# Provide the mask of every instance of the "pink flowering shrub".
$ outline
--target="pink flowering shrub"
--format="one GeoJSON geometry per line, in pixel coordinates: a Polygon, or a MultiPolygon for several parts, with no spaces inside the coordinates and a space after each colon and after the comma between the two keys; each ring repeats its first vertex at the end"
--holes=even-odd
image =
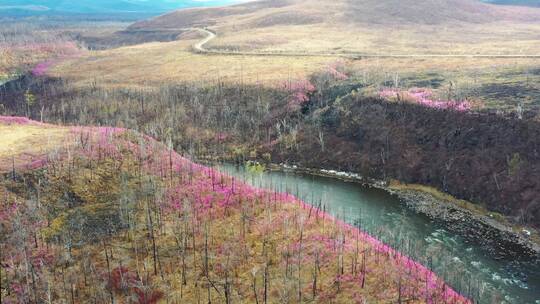
{"type": "Polygon", "coordinates": [[[51,45],[44,44],[32,45],[26,46],[26,49],[29,49],[38,54],[47,54],[47,57],[51,57],[55,59],[49,59],[41,62],[34,66],[34,67],[31,71],[32,75],[37,77],[44,76],[53,66],[66,59],[75,57],[79,55],[80,51],[76,44],[72,42],[67,42],[59,44],[49,44],[51,45]]]}
{"type": "Polygon", "coordinates": [[[2,221],[10,219],[16,213],[19,208],[18,204],[14,202],[15,203],[10,203],[4,204],[0,210],[0,221],[2,221]]]}
{"type": "Polygon", "coordinates": [[[40,123],[29,119],[25,117],[2,116],[1,116],[0,117],[0,122],[1,124],[12,125],[16,124],[17,125],[27,125],[34,124],[39,125],[40,123]]]}
{"type": "Polygon", "coordinates": [[[304,79],[305,80],[301,80],[292,82],[286,82],[282,83],[281,88],[291,93],[290,94],[288,105],[288,108],[293,111],[299,110],[305,103],[309,101],[309,95],[316,91],[316,87],[308,80],[304,79]]]}
{"type": "Polygon", "coordinates": [[[215,140],[219,142],[222,142],[227,140],[231,137],[230,134],[224,132],[220,132],[215,135],[215,140]]]}
{"type": "Polygon", "coordinates": [[[41,76],[45,75],[48,70],[53,66],[53,62],[51,61],[46,61],[38,64],[32,69],[31,73],[35,76],[41,76]]]}
{"type": "Polygon", "coordinates": [[[406,91],[403,91],[395,89],[384,89],[379,92],[379,96],[383,98],[390,99],[396,99],[402,101],[406,101],[414,103],[428,107],[438,109],[460,111],[460,112],[471,111],[472,105],[467,101],[448,100],[434,99],[434,94],[431,90],[427,89],[419,88],[414,88],[406,91]]]}
{"type": "Polygon", "coordinates": [[[347,80],[349,77],[343,72],[344,68],[344,64],[340,61],[337,61],[327,66],[326,72],[330,75],[336,80],[347,80]]]}
{"type": "Polygon", "coordinates": [[[26,168],[30,170],[33,170],[41,168],[45,166],[46,165],[48,161],[47,156],[41,156],[38,158],[33,160],[26,165],[26,168]]]}

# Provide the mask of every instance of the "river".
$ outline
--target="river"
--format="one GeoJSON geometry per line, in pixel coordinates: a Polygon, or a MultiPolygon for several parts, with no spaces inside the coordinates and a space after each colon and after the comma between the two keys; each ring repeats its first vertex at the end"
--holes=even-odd
{"type": "Polygon", "coordinates": [[[457,290],[481,303],[493,303],[540,304],[540,264],[522,261],[502,261],[493,259],[476,244],[468,243],[465,239],[446,230],[425,216],[413,212],[400,203],[399,199],[383,190],[333,178],[286,172],[275,172],[251,173],[243,167],[228,165],[218,165],[218,169],[227,174],[243,180],[254,186],[293,194],[308,203],[323,207],[328,212],[358,226],[364,230],[428,266],[457,290]]]}

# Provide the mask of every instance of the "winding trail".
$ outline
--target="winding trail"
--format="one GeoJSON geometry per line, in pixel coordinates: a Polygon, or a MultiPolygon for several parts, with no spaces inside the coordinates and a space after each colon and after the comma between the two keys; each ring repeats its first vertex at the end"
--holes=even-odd
{"type": "Polygon", "coordinates": [[[206,34],[207,34],[207,37],[195,44],[193,47],[197,52],[202,53],[207,53],[212,52],[204,47],[205,43],[206,44],[217,37],[216,33],[210,31],[206,29],[196,28],[191,29],[193,30],[197,30],[206,34]]]}
{"type": "Polygon", "coordinates": [[[204,39],[193,45],[194,51],[201,54],[220,55],[253,56],[295,57],[337,57],[358,60],[372,58],[455,58],[536,58],[540,59],[540,54],[533,55],[515,54],[373,54],[351,53],[319,53],[285,52],[268,52],[246,51],[237,51],[215,50],[206,48],[205,45],[217,37],[216,33],[204,28],[191,28],[188,30],[195,30],[203,33],[207,35],[204,39]]]}

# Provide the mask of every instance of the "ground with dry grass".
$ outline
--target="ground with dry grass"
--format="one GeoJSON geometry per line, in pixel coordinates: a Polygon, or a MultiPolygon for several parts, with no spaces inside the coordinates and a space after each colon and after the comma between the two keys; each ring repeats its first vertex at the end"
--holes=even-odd
{"type": "Polygon", "coordinates": [[[26,165],[38,165],[40,161],[50,153],[54,151],[64,148],[64,140],[69,132],[68,128],[56,127],[35,122],[30,123],[25,119],[15,119],[4,117],[0,117],[0,172],[3,172],[26,165]]]}
{"type": "Polygon", "coordinates": [[[48,74],[55,77],[65,78],[78,86],[94,85],[108,87],[156,87],[172,83],[194,83],[212,86],[219,83],[238,84],[254,84],[275,87],[289,81],[308,79],[314,74],[325,72],[329,67],[338,65],[346,69],[351,81],[356,81],[364,86],[372,87],[375,96],[380,87],[417,88],[430,88],[445,98],[454,98],[471,101],[479,109],[497,109],[509,112],[515,111],[519,105],[530,110],[538,108],[540,97],[540,64],[537,59],[515,58],[372,58],[360,60],[343,59],[338,57],[292,56],[267,56],[203,54],[190,51],[200,38],[183,41],[152,43],[101,51],[89,52],[78,58],[64,61],[51,68],[48,74]]]}
{"type": "Polygon", "coordinates": [[[231,83],[272,83],[281,82],[291,78],[303,78],[320,69],[331,60],[327,58],[310,57],[308,58],[282,57],[234,56],[196,54],[191,52],[191,48],[198,40],[183,41],[162,43],[152,43],[97,52],[90,52],[80,58],[63,62],[51,71],[51,75],[71,79],[81,83],[86,84],[96,81],[107,85],[118,86],[157,86],[164,83],[177,82],[214,82],[223,81],[231,83]]]}
{"type": "Polygon", "coordinates": [[[398,26],[389,28],[385,26],[371,25],[309,25],[281,25],[268,28],[252,28],[233,30],[223,29],[215,28],[219,35],[209,46],[214,49],[229,50],[254,50],[271,53],[289,52],[380,55],[495,55],[538,55],[540,51],[537,42],[540,25],[536,24],[475,24],[439,26],[441,25],[398,26]]]}

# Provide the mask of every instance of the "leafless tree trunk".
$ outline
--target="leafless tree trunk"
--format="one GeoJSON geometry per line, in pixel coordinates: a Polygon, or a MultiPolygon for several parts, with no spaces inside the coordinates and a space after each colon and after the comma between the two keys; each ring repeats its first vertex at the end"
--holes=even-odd
{"type": "MultiPolygon", "coordinates": [[[[109,258],[108,251],[104,241],[102,243],[103,246],[106,259],[107,270],[108,274],[108,279],[110,283],[112,278],[111,271],[111,270],[109,258]]],[[[114,295],[111,287],[109,286],[108,288],[110,296],[111,304],[114,304],[114,295]]]]}

